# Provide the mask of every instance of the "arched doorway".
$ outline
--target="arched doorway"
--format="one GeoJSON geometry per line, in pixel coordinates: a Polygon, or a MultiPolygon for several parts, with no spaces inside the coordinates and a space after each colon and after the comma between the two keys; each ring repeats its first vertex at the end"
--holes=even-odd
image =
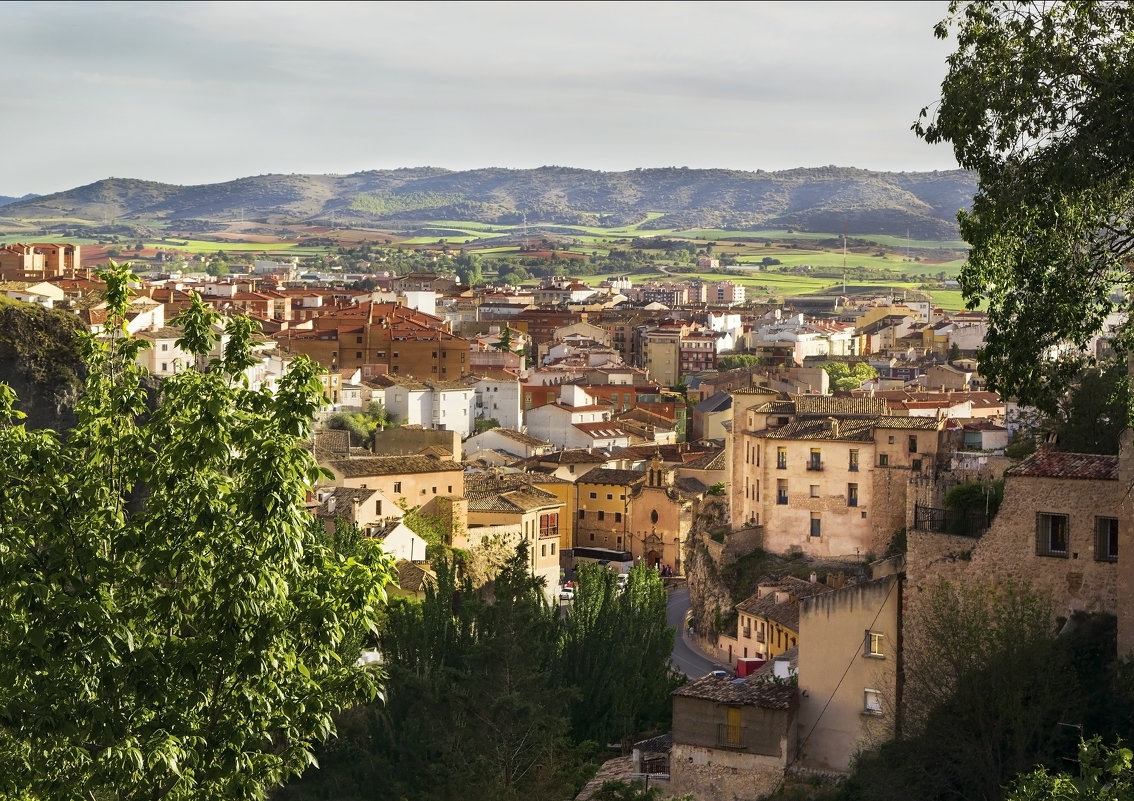
{"type": "Polygon", "coordinates": [[[661,561],[661,552],[655,549],[651,549],[647,555],[647,564],[652,568],[658,568],[661,561]]]}

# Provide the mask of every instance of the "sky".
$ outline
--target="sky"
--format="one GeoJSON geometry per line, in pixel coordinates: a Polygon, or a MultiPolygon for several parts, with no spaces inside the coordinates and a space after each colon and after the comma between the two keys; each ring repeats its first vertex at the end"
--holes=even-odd
{"type": "Polygon", "coordinates": [[[418,166],[449,168],[566,166],[609,171],[669,166],[768,171],[829,165],[887,171],[954,169],[957,165],[948,146],[928,146],[909,131],[921,108],[936,102],[952,43],[933,38],[933,25],[948,14],[942,2],[676,2],[102,3],[0,2],[4,33],[3,76],[0,80],[0,195],[49,194],[114,176],[181,184],[211,183],[267,173],[339,173],[418,166]]]}

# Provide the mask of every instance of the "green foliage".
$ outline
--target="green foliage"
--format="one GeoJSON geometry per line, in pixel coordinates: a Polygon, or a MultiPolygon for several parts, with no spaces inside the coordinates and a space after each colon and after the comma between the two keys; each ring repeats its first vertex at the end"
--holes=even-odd
{"type": "Polygon", "coordinates": [[[458,193],[409,192],[396,194],[387,192],[361,193],[353,198],[350,205],[351,210],[361,212],[378,217],[400,213],[439,208],[460,203],[463,198],[458,193]]]}
{"type": "Polygon", "coordinates": [[[1125,363],[1117,363],[1104,370],[1088,369],[1077,377],[1068,391],[1060,398],[1054,422],[1054,428],[1059,450],[1069,452],[1117,455],[1119,437],[1129,423],[1131,398],[1130,385],[1125,363]]]}
{"type": "Polygon", "coordinates": [[[350,434],[354,445],[367,447],[371,444],[375,430],[383,430],[393,425],[394,418],[379,401],[372,401],[364,412],[343,412],[332,415],[327,419],[325,424],[328,429],[347,430],[350,434]]]}
{"type": "Polygon", "coordinates": [[[716,482],[708,488],[707,494],[713,496],[725,496],[725,486],[724,482],[716,482]]]}
{"type": "Polygon", "coordinates": [[[859,389],[865,381],[879,376],[876,370],[865,362],[858,362],[853,365],[843,362],[830,362],[822,366],[829,376],[832,389],[847,391],[859,389]]]}
{"type": "MultiPolygon", "coordinates": [[[[1115,289],[1130,295],[1132,278],[1128,266],[1134,247],[1129,225],[1134,206],[1134,150],[1127,123],[1134,54],[1134,5],[1077,1],[1052,4],[1020,4],[1013,2],[950,3],[950,16],[934,30],[939,38],[955,37],[956,45],[934,114],[924,108],[913,130],[929,143],[950,142],[960,166],[978,173],[979,186],[971,211],[959,213],[960,232],[972,249],[959,279],[968,305],[988,302],[989,333],[978,357],[989,387],[1053,414],[1056,401],[1090,357],[1086,348],[1112,311],[1128,309],[1127,301],[1115,301],[1115,289]]],[[[1115,333],[1114,344],[1120,357],[1130,351],[1134,323],[1128,317],[1115,333]]]]}
{"type": "Polygon", "coordinates": [[[727,370],[757,366],[761,364],[761,358],[753,355],[737,354],[727,354],[717,359],[717,366],[718,370],[727,370]]]}
{"type": "Polygon", "coordinates": [[[573,694],[560,683],[556,667],[559,631],[557,612],[546,603],[541,581],[530,574],[528,545],[524,542],[493,581],[491,597],[477,593],[468,579],[459,577],[456,562],[436,559],[437,584],[428,585],[424,602],[393,604],[387,630],[381,635],[381,648],[389,675],[383,708],[358,717],[353,740],[333,746],[322,755],[323,770],[309,772],[302,782],[281,792],[281,798],[371,797],[377,789],[393,798],[492,800],[497,799],[564,798],[574,789],[580,759],[568,738],[567,708],[573,694]]]}
{"type": "Polygon", "coordinates": [[[426,558],[431,561],[446,555],[448,550],[447,546],[452,542],[452,533],[440,517],[425,513],[418,506],[406,510],[402,522],[416,534],[426,541],[427,547],[426,558]]]}
{"type": "Polygon", "coordinates": [[[882,558],[891,558],[906,553],[908,549],[907,538],[907,531],[904,527],[895,531],[882,558]]]}
{"type": "MultiPolygon", "coordinates": [[[[664,792],[658,787],[649,788],[636,783],[607,780],[591,797],[592,801],[661,801],[664,792]]],[[[693,801],[694,796],[690,794],[681,797],[665,796],[673,801],[693,801]]]]}
{"type": "Polygon", "coordinates": [[[953,487],[946,493],[944,501],[946,509],[957,512],[977,512],[986,513],[990,519],[995,516],[1003,499],[1005,480],[1002,478],[988,483],[978,482],[967,482],[953,487]]]}
{"type": "MultiPolygon", "coordinates": [[[[147,397],[135,356],[147,344],[125,334],[129,271],[112,263],[106,273],[109,339],[86,337],[87,389],[78,406],[79,424],[63,439],[51,431],[28,431],[14,419],[11,390],[0,386],[0,484],[0,575],[5,589],[0,601],[0,795],[7,798],[256,799],[312,762],[312,746],[333,731],[333,714],[376,693],[379,675],[347,662],[350,644],[373,625],[391,566],[378,548],[356,541],[345,556],[304,507],[306,493],[321,472],[303,444],[320,401],[318,367],[298,358],[274,395],[247,390],[239,374],[241,346],[227,352],[209,372],[186,371],[165,379],[155,405],[147,397]]],[[[202,359],[214,343],[207,310],[197,301],[184,314],[185,342],[202,359]]]]}
{"type": "Polygon", "coordinates": [[[479,434],[492,429],[500,427],[499,421],[495,418],[481,418],[476,420],[475,425],[475,433],[479,434]]]}
{"type": "Polygon", "coordinates": [[[1045,768],[1040,768],[1015,780],[1005,796],[1006,801],[1048,801],[1053,798],[1062,801],[1134,801],[1134,752],[1120,743],[1112,747],[1104,746],[1098,737],[1080,741],[1078,754],[1079,776],[1072,776],[1066,773],[1051,773],[1045,768]]]}
{"type": "Polygon", "coordinates": [[[681,683],[669,664],[674,642],[674,630],[666,625],[667,594],[658,572],[640,564],[631,571],[625,588],[619,591],[614,573],[599,565],[579,565],[576,597],[565,624],[560,669],[563,680],[576,689],[584,702],[572,705],[571,726],[577,741],[591,740],[598,743],[621,742],[625,747],[639,734],[666,731],[671,715],[670,693],[681,683]]]}
{"type": "Polygon", "coordinates": [[[1005,449],[1005,455],[1012,459],[1021,460],[1034,453],[1037,449],[1037,444],[1034,436],[1031,436],[1023,432],[1018,432],[1013,439],[1005,449]]]}
{"type": "Polygon", "coordinates": [[[1130,728],[1130,691],[1114,668],[1116,627],[1114,617],[1078,615],[1055,637],[1049,600],[1021,586],[950,585],[942,580],[924,589],[929,594],[919,601],[906,641],[904,737],[858,756],[853,774],[843,787],[842,798],[876,801],[968,799],[998,801],[1011,777],[1037,765],[1058,766],[1073,749],[1075,730],[1060,723],[1081,722],[1085,731],[1114,736],[1130,728]]]}

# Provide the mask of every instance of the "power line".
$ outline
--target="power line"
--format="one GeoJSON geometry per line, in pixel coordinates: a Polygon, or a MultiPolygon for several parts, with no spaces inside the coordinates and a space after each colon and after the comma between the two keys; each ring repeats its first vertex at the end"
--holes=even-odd
{"type": "MultiPolygon", "coordinates": [[[[796,761],[800,759],[805,747],[841,686],[850,670],[861,655],[861,644],[855,650],[838,683],[827,700],[819,715],[797,750],[796,761]]],[[[893,582],[881,604],[870,626],[871,630],[877,621],[895,587],[899,586],[901,582],[900,578],[893,582]]]]}

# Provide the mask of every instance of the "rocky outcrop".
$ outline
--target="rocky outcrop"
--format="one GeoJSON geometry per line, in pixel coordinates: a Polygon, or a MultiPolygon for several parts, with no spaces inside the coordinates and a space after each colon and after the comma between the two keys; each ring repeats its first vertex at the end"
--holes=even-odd
{"type": "Polygon", "coordinates": [[[41,308],[30,304],[0,298],[0,381],[12,387],[17,396],[16,408],[28,415],[23,422],[30,428],[49,428],[61,431],[72,427],[76,423],[75,406],[84,383],[86,372],[82,357],[80,335],[84,329],[78,318],[65,312],[41,308]]]}

